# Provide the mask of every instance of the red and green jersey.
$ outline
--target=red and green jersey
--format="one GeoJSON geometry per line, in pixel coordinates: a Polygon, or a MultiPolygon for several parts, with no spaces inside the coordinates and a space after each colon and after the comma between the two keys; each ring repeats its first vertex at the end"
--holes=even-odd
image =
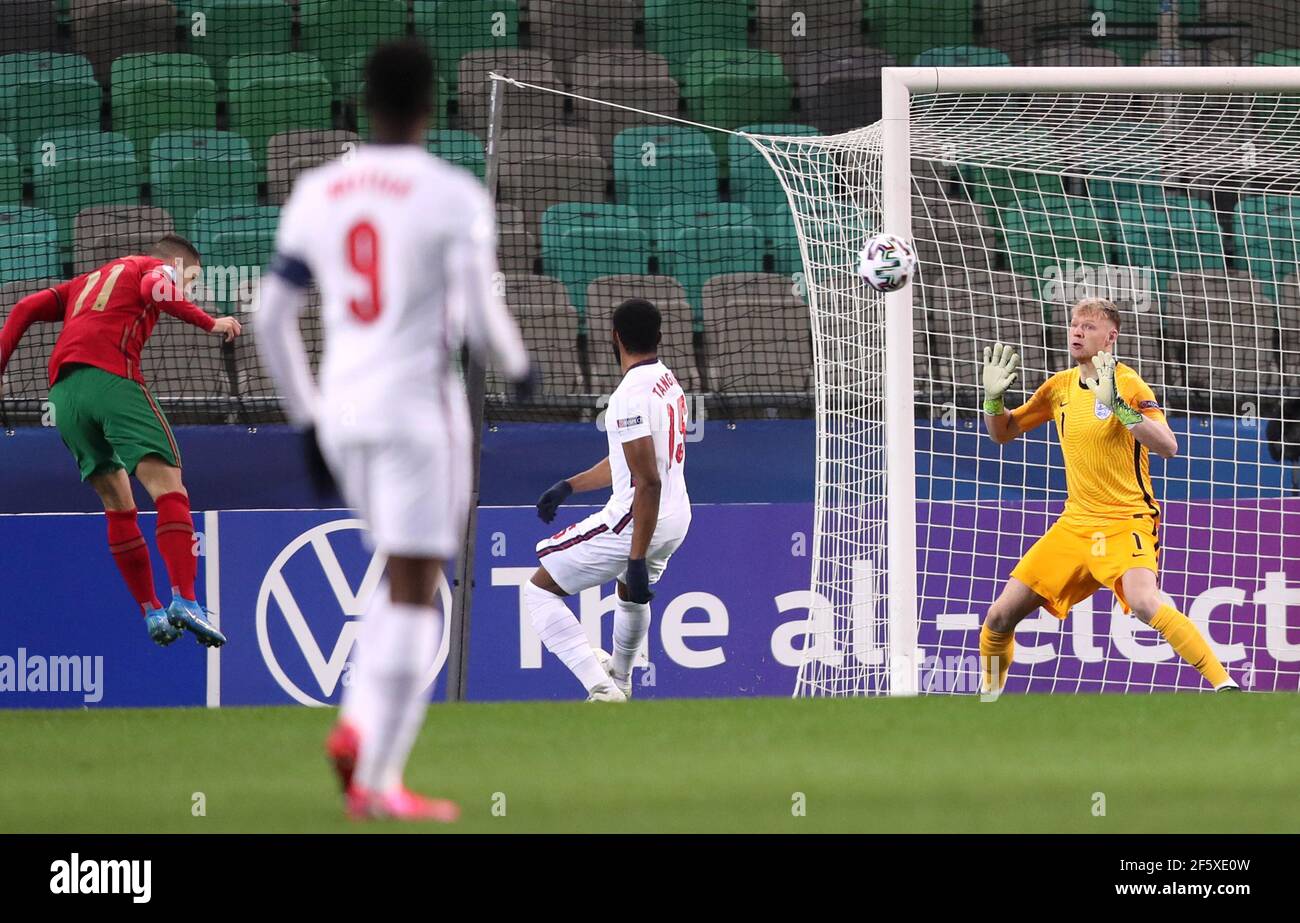
{"type": "Polygon", "coordinates": [[[112,261],[91,272],[20,300],[0,331],[0,374],[26,329],[35,321],[63,322],[49,365],[49,383],[54,385],[63,366],[74,363],[88,365],[144,384],[140,364],[140,353],[162,311],[209,332],[216,321],[181,295],[181,286],[174,281],[175,271],[160,259],[149,256],[127,256],[112,261]]]}

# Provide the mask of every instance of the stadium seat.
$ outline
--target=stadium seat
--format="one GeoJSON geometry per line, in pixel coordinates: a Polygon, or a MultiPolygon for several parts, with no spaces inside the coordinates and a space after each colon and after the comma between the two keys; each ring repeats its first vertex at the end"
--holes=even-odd
{"type": "Polygon", "coordinates": [[[356,149],[360,142],[358,135],[350,131],[330,129],[326,130],[297,130],[276,134],[269,140],[267,148],[267,197],[271,204],[280,205],[286,201],[299,174],[336,158],[356,149]]]}
{"type": "Polygon", "coordinates": [[[4,135],[0,135],[0,207],[19,204],[22,196],[22,171],[16,147],[12,140],[4,135]]]}
{"type": "Polygon", "coordinates": [[[939,377],[954,382],[968,394],[974,394],[982,373],[982,348],[990,343],[1001,342],[1014,345],[1021,356],[1021,377],[1013,389],[1024,391],[1024,399],[1047,377],[1049,370],[1044,343],[1044,325],[1041,307],[1034,291],[1024,280],[1005,273],[993,273],[980,277],[976,285],[969,287],[937,286],[932,294],[927,322],[935,365],[950,365],[939,377]]]}
{"type": "Polygon", "coordinates": [[[215,129],[217,110],[216,85],[206,61],[194,54],[151,54],[125,54],[112,64],[111,103],[114,130],[127,136],[141,156],[148,151],[150,143],[159,132],[192,129],[215,129]]]}
{"type": "Polygon", "coordinates": [[[621,303],[632,298],[648,299],[659,309],[662,319],[662,339],[658,353],[687,393],[698,390],[699,382],[693,339],[693,312],[682,284],[672,277],[655,275],[621,275],[598,278],[588,286],[586,303],[593,330],[593,347],[590,352],[593,390],[597,393],[611,393],[617,385],[622,375],[611,350],[602,348],[600,338],[611,325],[613,311],[621,303]]]}
{"type": "Polygon", "coordinates": [[[96,79],[107,85],[110,78],[112,63],[121,56],[134,53],[164,53],[178,51],[175,8],[166,0],[73,0],[71,11],[71,32],[76,50],[87,58],[92,65],[96,79]]]}
{"type": "Polygon", "coordinates": [[[65,128],[100,128],[101,90],[88,61],[80,55],[33,52],[0,56],[0,133],[8,136],[21,152],[27,152],[36,137],[55,125],[65,128]]]}
{"type": "Polygon", "coordinates": [[[480,179],[485,179],[485,143],[474,133],[460,130],[432,129],[427,133],[427,149],[436,156],[470,171],[480,179]]]}
{"type": "Polygon", "coordinates": [[[59,255],[59,228],[56,218],[44,210],[25,206],[14,206],[0,209],[0,284],[24,280],[63,276],[59,255]]]}
{"type": "Polygon", "coordinates": [[[1023,0],[983,0],[982,7],[983,30],[981,36],[983,44],[1003,50],[1015,64],[1027,64],[1046,32],[1054,27],[1064,30],[1072,28],[1076,30],[1082,25],[1089,24],[1089,0],[1038,0],[1029,4],[1023,0]]]}
{"type": "MultiPolygon", "coordinates": [[[[1240,329],[1243,323],[1256,324],[1255,305],[1265,299],[1262,290],[1246,272],[1230,271],[1222,273],[1197,273],[1173,275],[1169,278],[1164,310],[1167,339],[1172,341],[1176,362],[1174,369],[1180,385],[1202,393],[1212,387],[1223,389],[1224,380],[1215,378],[1215,364],[1225,364],[1228,370],[1241,366],[1242,375],[1225,390],[1254,391],[1259,382],[1260,360],[1247,354],[1267,347],[1259,342],[1259,327],[1250,332],[1240,329]]],[[[1271,337],[1271,327],[1262,331],[1271,337]]]]}
{"type": "Polygon", "coordinates": [[[205,293],[204,304],[215,313],[231,313],[250,300],[255,291],[258,274],[269,265],[274,254],[276,229],[280,210],[277,206],[217,206],[200,209],[194,216],[191,226],[191,239],[202,254],[205,280],[209,283],[209,290],[205,293]]]}
{"type": "Polygon", "coordinates": [[[718,161],[710,138],[701,130],[679,125],[659,124],[632,128],[621,131],[614,141],[614,169],[615,193],[618,201],[652,213],[670,204],[686,202],[704,205],[718,201],[718,161]]]}
{"type": "MultiPolygon", "coordinates": [[[[1163,0],[1091,0],[1089,18],[1094,22],[1107,27],[1115,25],[1157,25],[1163,0]],[[1099,20],[1098,14],[1105,18],[1099,20]]],[[[1102,41],[1102,45],[1117,53],[1128,65],[1137,65],[1155,45],[1155,39],[1115,38],[1102,41]]],[[[1201,0],[1179,0],[1178,11],[1180,24],[1194,23],[1199,17],[1201,0]]]]}
{"type": "Polygon", "coordinates": [[[534,226],[548,208],[562,202],[605,202],[610,168],[599,152],[595,138],[581,128],[563,125],[535,129],[515,129],[502,132],[499,154],[498,193],[500,201],[521,207],[529,227],[534,226]]]}
{"type": "Polygon", "coordinates": [[[717,275],[704,284],[701,295],[707,376],[704,386],[710,392],[734,396],[768,393],[807,393],[811,388],[812,354],[808,306],[785,275],[742,272],[717,275]]]}
{"type": "Polygon", "coordinates": [[[1011,66],[1011,61],[1007,54],[999,49],[980,46],[942,46],[928,49],[916,55],[911,64],[915,67],[984,67],[1011,66]]]}
{"type": "Polygon", "coordinates": [[[57,8],[54,0],[7,0],[4,6],[4,28],[0,30],[0,55],[22,52],[56,51],[60,47],[57,29],[57,8]]]}
{"type": "Polygon", "coordinates": [[[834,134],[872,124],[879,120],[881,112],[881,68],[896,65],[895,57],[888,52],[871,48],[846,48],[833,51],[819,51],[794,55],[786,59],[794,77],[800,119],[815,126],[825,133],[834,134]]]}
{"type": "Polygon", "coordinates": [[[71,249],[75,215],[84,207],[100,205],[133,205],[139,201],[141,175],[133,144],[124,134],[73,129],[47,132],[34,143],[31,155],[34,203],[58,219],[62,235],[61,245],[66,251],[71,249]]]}
{"type": "Polygon", "coordinates": [[[708,207],[685,205],[668,206],[656,214],[652,231],[657,248],[660,273],[675,277],[682,283],[695,310],[697,325],[701,320],[701,292],[705,283],[714,276],[739,272],[763,272],[764,233],[750,209],[743,205],[732,203],[719,203],[708,207]]]}
{"type": "Polygon", "coordinates": [[[925,49],[945,45],[967,45],[972,43],[973,0],[866,0],[864,8],[868,33],[868,44],[891,52],[901,60],[908,60],[925,49]]]}
{"type": "MultiPolygon", "coordinates": [[[[1275,131],[1294,132],[1296,123],[1300,120],[1300,105],[1291,100],[1262,94],[1253,101],[1256,117],[1262,121],[1271,122],[1275,131]]],[[[1291,67],[1300,66],[1300,48],[1290,48],[1255,54],[1252,59],[1253,66],[1268,66],[1291,67]]]]}
{"type": "Polygon", "coordinates": [[[169,315],[162,314],[141,354],[141,371],[153,395],[158,399],[173,424],[199,420],[210,420],[212,406],[224,406],[230,397],[230,381],[223,356],[223,343],[221,339],[169,315]]]}
{"type": "Polygon", "coordinates": [[[585,332],[585,302],[587,285],[596,278],[611,275],[647,273],[650,254],[650,234],[636,209],[623,205],[579,203],[558,204],[547,209],[541,223],[542,263],[546,273],[560,279],[567,286],[572,301],[580,316],[580,332],[585,332]]]}
{"type": "Polygon", "coordinates": [[[405,0],[298,0],[298,14],[300,27],[299,50],[320,59],[327,79],[334,85],[336,99],[345,95],[342,88],[352,78],[359,58],[363,58],[376,44],[406,35],[407,11],[405,0]]]}
{"type": "Polygon", "coordinates": [[[523,210],[515,206],[498,204],[497,209],[498,237],[498,262],[501,270],[528,273],[532,271],[538,253],[537,236],[525,221],[523,210]]]}
{"type": "MultiPolygon", "coordinates": [[[[224,94],[227,88],[226,65],[229,58],[239,55],[287,53],[291,51],[293,8],[282,0],[193,0],[189,3],[190,13],[201,12],[205,18],[203,34],[196,34],[193,28],[187,29],[189,47],[208,63],[219,91],[224,94]]],[[[182,11],[183,20],[188,24],[191,18],[182,11]]]]}
{"type": "MultiPolygon", "coordinates": [[[[517,323],[530,356],[536,357],[543,370],[542,383],[542,396],[562,396],[586,390],[580,366],[577,342],[579,317],[562,282],[550,277],[507,271],[504,280],[505,302],[517,323]]],[[[487,392],[502,393],[508,391],[507,382],[494,367],[487,373],[487,392]]]]}
{"type": "Polygon", "coordinates": [[[1076,43],[1046,45],[1037,49],[1031,59],[1031,63],[1036,66],[1053,67],[1096,67],[1125,66],[1125,61],[1119,54],[1106,48],[1076,43]]]}
{"type": "Polygon", "coordinates": [[[758,50],[709,51],[693,52],[682,69],[682,95],[692,118],[709,125],[733,129],[746,123],[784,121],[790,112],[792,103],[792,83],[785,73],[780,57],[772,53],[758,50]]]}
{"type": "Polygon", "coordinates": [[[1041,282],[1049,278],[1047,269],[1072,260],[1075,264],[1098,265],[1105,262],[1105,243],[1103,234],[1090,201],[1082,197],[1044,196],[1022,200],[1017,208],[1008,209],[1001,216],[1007,251],[1013,268],[1016,273],[1041,282]]]}
{"type": "MultiPolygon", "coordinates": [[[[481,49],[467,53],[460,59],[458,84],[460,127],[485,135],[490,113],[490,72],[506,74],[520,81],[543,86],[557,86],[559,82],[550,58],[543,51],[506,48],[502,49],[481,49]]],[[[560,121],[564,113],[564,98],[555,94],[511,88],[501,115],[501,128],[534,128],[560,121]]]]}
{"type": "Polygon", "coordinates": [[[1242,45],[1257,52],[1268,51],[1279,48],[1300,48],[1300,20],[1291,4],[1281,3],[1276,0],[1201,0],[1202,20],[1208,22],[1236,22],[1244,25],[1246,32],[1241,41],[1242,45]]]}
{"type": "Polygon", "coordinates": [[[543,50],[553,59],[557,73],[566,83],[570,83],[578,72],[575,59],[589,52],[601,50],[633,49],[636,23],[642,14],[642,0],[532,0],[529,4],[529,33],[532,46],[543,50]]]}
{"type": "MultiPolygon", "coordinates": [[[[730,194],[732,200],[749,206],[754,212],[766,214],[775,211],[788,211],[789,203],[779,178],[762,153],[747,139],[739,136],[729,136],[727,143],[730,194]]],[[[754,135],[771,135],[797,137],[815,137],[821,133],[813,126],[791,123],[760,123],[742,126],[739,130],[754,135]]]]}
{"type": "MultiPolygon", "coordinates": [[[[54,323],[37,323],[27,330],[7,365],[4,376],[3,397],[7,400],[45,401],[48,391],[48,368],[51,356],[62,325],[54,323]]],[[[11,310],[21,299],[62,282],[60,277],[25,279],[0,283],[0,325],[6,320],[11,310]]],[[[0,209],[0,222],[3,222],[4,211],[0,209]]],[[[0,241],[4,232],[0,229],[0,241]]],[[[0,262],[4,253],[0,250],[0,262]]]]}
{"type": "Polygon", "coordinates": [[[641,51],[607,51],[583,54],[573,61],[571,69],[573,90],[581,96],[631,108],[621,109],[579,98],[573,100],[575,118],[597,137],[602,151],[608,151],[617,132],[646,122],[644,111],[676,117],[680,103],[680,91],[677,81],[671,77],[667,59],[659,54],[641,51]]]}
{"type": "Polygon", "coordinates": [[[785,56],[819,50],[850,48],[860,43],[862,28],[862,0],[757,0],[755,46],[785,56]]]}
{"type": "Polygon", "coordinates": [[[1226,268],[1222,235],[1212,204],[1199,199],[1168,193],[1160,205],[1154,206],[1139,202],[1119,202],[1117,208],[1117,221],[1113,226],[1116,262],[1129,266],[1152,267],[1159,273],[1220,271],[1226,268]]]}
{"type": "Polygon", "coordinates": [[[252,205],[256,203],[257,171],[247,140],[230,132],[206,131],[161,133],[152,143],[150,153],[150,178],[153,204],[168,209],[180,234],[190,234],[192,217],[200,208],[223,205],[252,205]]]}
{"type": "Polygon", "coordinates": [[[1279,341],[1280,353],[1278,363],[1281,377],[1280,386],[1287,393],[1300,394],[1300,276],[1292,275],[1279,284],[1277,291],[1278,295],[1279,341]]]}
{"type": "Polygon", "coordinates": [[[748,46],[748,0],[711,0],[707,4],[694,0],[645,0],[645,47],[664,55],[670,63],[675,78],[680,78],[692,55],[704,51],[712,52],[721,50],[742,51],[748,46]]]}
{"type": "Polygon", "coordinates": [[[1270,297],[1276,290],[1276,283],[1294,272],[1300,264],[1300,244],[1300,196],[1271,195],[1246,197],[1240,200],[1234,212],[1234,232],[1238,256],[1244,256],[1251,273],[1262,285],[1270,297]]]}
{"type": "MultiPolygon", "coordinates": [[[[234,377],[230,379],[232,396],[239,402],[241,419],[255,420],[263,417],[273,420],[282,419],[277,402],[267,400],[278,394],[277,386],[262,364],[257,342],[259,330],[256,314],[241,319],[242,333],[233,343],[234,377]]],[[[313,374],[317,374],[323,347],[323,328],[320,315],[320,292],[314,284],[308,290],[306,303],[298,321],[299,330],[313,374]]]]}
{"type": "Polygon", "coordinates": [[[330,86],[320,62],[306,54],[281,54],[277,55],[242,55],[230,58],[227,65],[228,83],[228,114],[229,130],[243,136],[248,142],[251,154],[260,171],[266,164],[268,140],[275,135],[292,129],[325,130],[332,128],[330,86]]]}
{"type": "Polygon", "coordinates": [[[468,53],[476,50],[516,48],[519,43],[519,14],[516,0],[414,0],[413,8],[415,34],[424,40],[437,64],[439,75],[453,93],[457,90],[460,60],[468,53]]]}
{"type": "Polygon", "coordinates": [[[74,224],[73,273],[78,274],[88,272],[113,259],[126,255],[147,253],[161,236],[176,231],[171,217],[164,209],[152,206],[91,206],[78,212],[74,224]]]}

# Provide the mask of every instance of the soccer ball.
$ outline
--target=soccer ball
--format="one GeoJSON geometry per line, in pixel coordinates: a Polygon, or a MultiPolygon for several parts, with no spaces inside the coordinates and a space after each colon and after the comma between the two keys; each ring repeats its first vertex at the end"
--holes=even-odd
{"type": "Polygon", "coordinates": [[[882,292],[891,292],[902,288],[909,281],[915,270],[917,263],[915,252],[910,244],[899,236],[891,234],[880,234],[871,238],[860,253],[858,273],[873,288],[882,292]]]}

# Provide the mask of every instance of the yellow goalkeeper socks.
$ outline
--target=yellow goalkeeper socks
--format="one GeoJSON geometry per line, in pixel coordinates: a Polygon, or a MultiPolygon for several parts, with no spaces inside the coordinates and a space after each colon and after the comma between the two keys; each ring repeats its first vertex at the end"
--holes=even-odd
{"type": "Polygon", "coordinates": [[[1216,689],[1230,681],[1229,675],[1206,641],[1191,621],[1172,606],[1166,604],[1160,607],[1150,621],[1150,626],[1158,631],[1177,654],[1190,664],[1216,689]]]}
{"type": "Polygon", "coordinates": [[[1014,652],[1014,632],[1000,632],[992,630],[986,624],[981,627],[979,645],[982,677],[981,692],[986,693],[1000,692],[1004,686],[1014,652]],[[998,673],[995,686],[992,680],[992,675],[995,664],[998,673]]]}

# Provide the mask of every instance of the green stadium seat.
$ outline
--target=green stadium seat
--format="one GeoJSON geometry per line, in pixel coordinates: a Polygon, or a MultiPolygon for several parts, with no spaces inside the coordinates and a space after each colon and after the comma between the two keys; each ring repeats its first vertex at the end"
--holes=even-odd
{"type": "Polygon", "coordinates": [[[427,148],[432,154],[470,171],[480,179],[485,178],[485,144],[475,133],[461,130],[430,129],[426,137],[427,148]]]}
{"type": "Polygon", "coordinates": [[[1117,203],[1117,220],[1113,227],[1116,261],[1123,265],[1154,268],[1159,274],[1222,272],[1226,267],[1222,234],[1212,205],[1204,200],[1170,192],[1158,206],[1141,201],[1117,203]]]}
{"type": "Polygon", "coordinates": [[[58,277],[63,276],[59,250],[59,232],[56,217],[41,209],[23,206],[13,206],[8,208],[0,208],[0,285],[23,280],[58,277]]]}
{"type": "Polygon", "coordinates": [[[130,54],[117,59],[112,65],[111,100],[114,130],[128,136],[141,156],[147,152],[152,141],[160,132],[190,129],[215,129],[217,105],[216,86],[207,63],[195,54],[130,54]]]}
{"type": "Polygon", "coordinates": [[[671,125],[652,125],[627,129],[619,133],[614,140],[614,162],[615,192],[619,201],[650,213],[673,203],[690,202],[702,205],[718,201],[718,163],[712,141],[703,131],[685,126],[671,125]]]}
{"type": "MultiPolygon", "coordinates": [[[[727,128],[734,128],[748,123],[782,121],[791,111],[793,92],[792,82],[785,72],[780,57],[772,53],[758,50],[704,51],[693,53],[682,71],[682,94],[692,118],[707,124],[727,128]]],[[[725,135],[720,142],[725,149],[725,135]]]]}
{"type": "Polygon", "coordinates": [[[734,203],[719,203],[708,207],[676,205],[666,207],[656,214],[653,230],[661,273],[675,277],[685,288],[693,309],[697,331],[702,330],[702,310],[701,293],[704,285],[712,276],[736,272],[759,272],[763,271],[764,232],[749,207],[734,203]]]}
{"type": "Polygon", "coordinates": [[[53,127],[98,129],[102,93],[89,61],[80,55],[34,52],[0,56],[0,133],[8,136],[20,151],[26,151],[38,136],[53,127]]]}
{"type": "Polygon", "coordinates": [[[319,58],[331,83],[335,85],[336,99],[344,95],[339,89],[355,67],[355,58],[368,54],[376,44],[406,35],[407,11],[405,0],[299,0],[300,50],[319,58]]]}
{"type": "Polygon", "coordinates": [[[1082,197],[1044,196],[1022,200],[1018,207],[1006,210],[1001,216],[1005,243],[1013,270],[1020,275],[1034,280],[1040,287],[1048,277],[1048,268],[1072,261],[1076,264],[1095,266],[1105,263],[1105,238],[1090,200],[1082,197]]]}
{"type": "Polygon", "coordinates": [[[1300,268],[1300,196],[1269,195],[1242,198],[1234,212],[1234,231],[1237,255],[1245,257],[1251,274],[1256,278],[1269,296],[1273,297],[1277,290],[1277,283],[1300,268]]]}
{"type": "Polygon", "coordinates": [[[161,134],[155,139],[150,150],[150,179],[153,204],[167,210],[173,218],[179,233],[190,234],[193,216],[202,208],[221,205],[251,206],[256,203],[258,172],[247,139],[230,132],[196,130],[161,134]]]}
{"type": "Polygon", "coordinates": [[[864,11],[868,29],[867,45],[893,53],[900,61],[909,60],[925,50],[936,47],[970,45],[973,37],[973,0],[865,0],[864,11]]]}
{"type": "MultiPolygon", "coordinates": [[[[729,136],[727,142],[731,199],[748,206],[757,213],[768,213],[774,211],[788,211],[788,201],[778,176],[758,149],[747,139],[737,136],[729,136]]],[[[739,130],[750,134],[807,137],[817,136],[822,133],[813,126],[787,123],[762,123],[742,126],[739,130]]]]}
{"type": "Polygon", "coordinates": [[[17,152],[17,147],[8,136],[0,135],[0,207],[19,204],[22,194],[22,171],[17,152]]]}
{"type": "Polygon", "coordinates": [[[996,48],[966,45],[964,46],[947,46],[931,48],[916,55],[912,62],[913,67],[938,67],[945,66],[978,67],[1011,66],[1012,62],[1006,53],[996,48]]]}
{"type": "Polygon", "coordinates": [[[189,47],[207,62],[217,83],[219,92],[224,93],[227,87],[226,64],[229,58],[239,55],[287,53],[293,48],[291,38],[293,10],[284,0],[191,0],[178,6],[189,37],[189,47]],[[196,35],[192,27],[192,13],[202,13],[205,19],[204,34],[196,35]]]}
{"type": "Polygon", "coordinates": [[[601,276],[647,273],[650,254],[650,235],[637,210],[631,206],[587,203],[563,203],[548,208],[542,218],[542,259],[544,271],[565,283],[584,329],[587,285],[601,276]]]}
{"type": "Polygon", "coordinates": [[[645,0],[645,47],[665,56],[670,63],[673,77],[679,80],[692,55],[702,51],[725,50],[741,51],[747,48],[749,11],[747,0],[711,0],[704,4],[697,0],[645,0]]]}
{"type": "Polygon", "coordinates": [[[324,130],[332,127],[330,85],[320,62],[307,54],[258,55],[238,55],[227,62],[229,130],[242,136],[248,141],[253,159],[261,170],[265,165],[268,141],[273,135],[293,129],[324,130]]]}
{"type": "Polygon", "coordinates": [[[129,138],[120,133],[78,129],[66,129],[45,133],[34,144],[30,155],[35,205],[57,218],[62,232],[61,246],[70,253],[76,215],[83,208],[102,205],[135,205],[139,200],[141,177],[134,146],[129,138]]]}
{"type": "Polygon", "coordinates": [[[275,239],[280,209],[274,206],[216,206],[203,208],[196,212],[191,223],[191,238],[203,257],[205,279],[211,288],[205,294],[205,304],[223,314],[237,309],[242,298],[252,294],[250,289],[240,290],[241,285],[250,286],[261,270],[269,265],[274,254],[275,239]]]}
{"type": "Polygon", "coordinates": [[[454,94],[457,90],[460,60],[467,53],[482,49],[516,48],[519,44],[519,15],[516,0],[413,0],[414,33],[423,39],[436,60],[439,76],[454,94]]]}

